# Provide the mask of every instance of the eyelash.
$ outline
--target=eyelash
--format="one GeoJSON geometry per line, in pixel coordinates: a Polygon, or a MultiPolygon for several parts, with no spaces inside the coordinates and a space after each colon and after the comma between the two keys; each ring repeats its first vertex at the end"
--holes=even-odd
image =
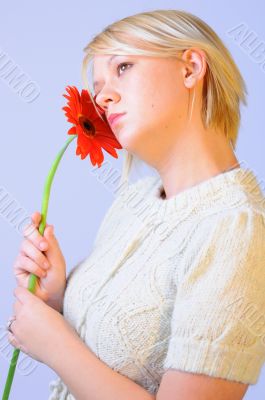
{"type": "Polygon", "coordinates": [[[122,63],[120,63],[117,67],[117,71],[119,71],[119,68],[124,65],[129,66],[134,64],[124,62],[122,63]]]}
{"type": "MultiPolygon", "coordinates": [[[[119,64],[118,63],[117,70],[116,68],[117,72],[119,72],[119,68],[124,65],[128,66],[132,66],[134,64],[130,63],[123,62],[119,64]]],[[[99,92],[94,95],[97,96],[99,92]]]]}

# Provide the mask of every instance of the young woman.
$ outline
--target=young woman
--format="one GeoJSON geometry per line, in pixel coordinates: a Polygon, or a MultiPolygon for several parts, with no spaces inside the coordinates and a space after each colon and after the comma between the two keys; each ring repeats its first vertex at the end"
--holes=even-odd
{"type": "MultiPolygon", "coordinates": [[[[48,400],[93,399],[102,400],[149,399],[168,400],[213,398],[217,400],[242,399],[249,385],[257,383],[265,357],[264,291],[265,283],[264,267],[265,251],[264,196],[253,172],[239,162],[234,152],[240,124],[240,102],[245,103],[245,84],[231,55],[215,32],[203,21],[190,13],[174,10],[157,10],[129,16],[110,25],[86,46],[83,67],[84,84],[87,88],[86,68],[89,60],[93,60],[93,77],[97,104],[103,108],[110,122],[110,114],[124,113],[110,126],[127,154],[122,177],[123,185],[101,224],[91,254],[74,268],[66,279],[65,259],[49,224],[42,238],[35,228],[23,242],[14,267],[19,286],[15,291],[18,300],[14,308],[16,318],[11,327],[10,342],[53,369],[60,377],[49,385],[52,392],[48,400]],[[134,156],[155,169],[157,173],[129,184],[128,175],[134,156]],[[35,296],[26,290],[28,274],[32,272],[39,276],[39,285],[35,296]],[[34,304],[34,312],[27,312],[29,304],[34,304]],[[39,243],[44,241],[46,247],[40,248],[39,243]],[[48,261],[48,270],[43,264],[48,261]]],[[[37,212],[32,215],[33,224],[38,227],[41,215],[37,212]]]]}

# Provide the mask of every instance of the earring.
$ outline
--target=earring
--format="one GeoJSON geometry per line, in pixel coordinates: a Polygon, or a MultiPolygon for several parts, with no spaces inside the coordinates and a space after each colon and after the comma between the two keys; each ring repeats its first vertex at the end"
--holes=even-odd
{"type": "MultiPolygon", "coordinates": [[[[194,102],[195,98],[195,86],[193,89],[193,95],[191,109],[190,115],[188,121],[188,123],[190,123],[193,111],[194,102]]],[[[190,90],[189,92],[189,104],[190,102],[190,90]]]]}
{"type": "Polygon", "coordinates": [[[227,132],[226,133],[226,138],[229,143],[229,144],[232,149],[234,153],[235,151],[235,147],[231,138],[229,138],[229,136],[227,132]]]}

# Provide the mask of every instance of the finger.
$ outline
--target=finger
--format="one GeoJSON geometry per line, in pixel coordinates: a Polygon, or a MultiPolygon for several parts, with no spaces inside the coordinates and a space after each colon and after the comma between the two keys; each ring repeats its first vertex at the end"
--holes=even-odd
{"type": "Polygon", "coordinates": [[[39,225],[41,220],[41,213],[37,211],[36,211],[31,214],[31,218],[34,224],[35,223],[37,225],[39,225]]]}
{"type": "Polygon", "coordinates": [[[32,233],[37,227],[37,225],[33,223],[33,221],[29,224],[28,224],[23,228],[23,232],[22,232],[24,237],[30,237],[32,233]]]}
{"type": "Polygon", "coordinates": [[[27,288],[26,288],[19,286],[15,288],[13,292],[14,296],[23,304],[26,304],[26,302],[28,306],[30,306],[36,302],[39,302],[40,300],[38,297],[27,288]]]}
{"type": "Polygon", "coordinates": [[[35,262],[30,258],[26,255],[25,255],[20,254],[17,258],[14,265],[14,269],[16,274],[18,274],[21,272],[27,272],[32,273],[41,278],[45,278],[47,274],[46,269],[40,267],[40,265],[35,262]]]}
{"type": "Polygon", "coordinates": [[[54,226],[52,225],[47,224],[44,232],[44,238],[47,238],[47,241],[52,240],[56,239],[55,238],[54,233],[54,226]]]}
{"type": "MultiPolygon", "coordinates": [[[[9,331],[8,332],[8,340],[10,344],[14,347],[19,349],[20,347],[20,345],[16,339],[14,335],[14,334],[9,331]]],[[[12,326],[14,324],[13,322],[12,326]]],[[[12,330],[12,327],[11,328],[12,330]]]]}
{"type": "Polygon", "coordinates": [[[44,233],[45,238],[49,241],[49,246],[46,252],[45,253],[51,265],[55,265],[59,262],[57,261],[62,259],[62,254],[59,243],[58,242],[54,234],[54,227],[50,225],[44,233]]]}
{"type": "Polygon", "coordinates": [[[16,316],[20,313],[22,306],[22,304],[18,301],[16,301],[13,305],[13,315],[16,316]]]}
{"type": "Polygon", "coordinates": [[[26,354],[28,354],[28,352],[26,348],[22,345],[19,342],[16,338],[12,333],[8,331],[8,340],[11,345],[16,348],[20,350],[26,354]]]}
{"type": "Polygon", "coordinates": [[[51,266],[46,256],[37,248],[32,243],[32,242],[27,239],[26,239],[22,242],[21,247],[21,251],[22,255],[26,255],[28,257],[42,268],[47,269],[51,266]]]}
{"type": "MultiPolygon", "coordinates": [[[[38,227],[39,227],[41,220],[42,216],[40,212],[36,211],[37,212],[34,212],[31,216],[32,221],[35,226],[38,227]]],[[[49,225],[46,221],[45,227],[52,226],[50,225],[49,225]]]]}
{"type": "MultiPolygon", "coordinates": [[[[42,251],[43,251],[47,250],[48,246],[48,242],[47,241],[40,233],[38,229],[38,224],[34,224],[35,223],[28,225],[25,229],[23,233],[25,238],[29,240],[38,248],[42,251]]],[[[45,228],[46,230],[47,225],[47,223],[45,228]]]]}

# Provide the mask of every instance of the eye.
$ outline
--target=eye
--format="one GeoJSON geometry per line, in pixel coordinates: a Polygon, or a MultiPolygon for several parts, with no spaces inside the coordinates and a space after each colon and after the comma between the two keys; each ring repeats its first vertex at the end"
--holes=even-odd
{"type": "MultiPolygon", "coordinates": [[[[118,64],[117,69],[118,73],[120,69],[120,67],[125,66],[131,66],[134,64],[130,63],[123,62],[123,63],[118,64]]],[[[100,91],[97,92],[96,91],[94,95],[97,97],[97,95],[98,95],[100,91]]]]}
{"type": "Polygon", "coordinates": [[[119,73],[120,67],[125,66],[131,66],[134,64],[124,62],[122,63],[121,63],[117,66],[117,70],[119,73]]]}

